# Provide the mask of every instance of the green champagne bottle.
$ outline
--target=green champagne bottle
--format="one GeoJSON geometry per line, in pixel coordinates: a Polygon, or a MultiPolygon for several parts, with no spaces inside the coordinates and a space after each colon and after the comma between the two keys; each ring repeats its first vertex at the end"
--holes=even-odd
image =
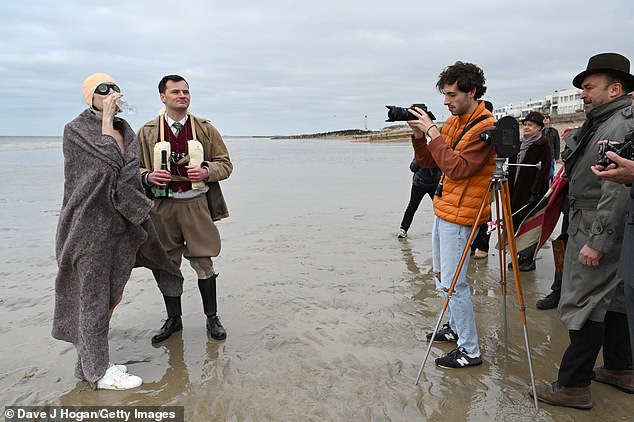
{"type": "MultiPolygon", "coordinates": [[[[170,181],[169,181],[163,186],[159,186],[156,188],[155,195],[156,198],[169,198],[173,197],[173,194],[170,181]]],[[[161,153],[161,170],[168,170],[167,159],[167,151],[164,149],[161,153]]]]}

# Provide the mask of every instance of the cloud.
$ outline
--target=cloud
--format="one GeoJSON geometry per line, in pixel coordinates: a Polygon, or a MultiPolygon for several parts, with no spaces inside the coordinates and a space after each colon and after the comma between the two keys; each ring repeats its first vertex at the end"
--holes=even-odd
{"type": "Polygon", "coordinates": [[[115,1],[99,6],[77,0],[53,3],[28,0],[21,2],[3,2],[0,11],[5,20],[0,35],[5,42],[0,55],[0,68],[4,83],[0,100],[0,117],[13,123],[12,128],[2,124],[0,135],[59,135],[66,123],[84,108],[81,84],[86,76],[97,71],[111,73],[123,88],[127,100],[137,106],[139,114],[129,119],[134,128],[153,117],[161,106],[156,86],[161,76],[171,73],[181,74],[190,82],[193,112],[211,119],[224,135],[254,135],[307,133],[363,127],[366,117],[369,128],[384,127],[385,104],[406,105],[424,101],[441,120],[448,114],[434,85],[441,69],[457,60],[474,62],[484,69],[488,82],[487,98],[498,105],[551,95],[554,90],[570,87],[572,77],[584,68],[590,55],[614,50],[633,57],[628,32],[634,22],[634,13],[629,0],[605,0],[600,7],[590,0],[553,2],[538,0],[526,4],[499,0],[480,2],[458,0],[451,2],[322,1],[286,1],[282,0],[229,2],[182,0],[177,3],[160,0],[115,1]]]}

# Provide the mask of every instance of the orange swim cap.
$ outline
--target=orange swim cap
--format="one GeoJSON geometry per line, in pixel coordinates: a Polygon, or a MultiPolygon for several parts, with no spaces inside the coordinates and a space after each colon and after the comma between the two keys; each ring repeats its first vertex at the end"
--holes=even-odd
{"type": "Polygon", "coordinates": [[[104,73],[94,73],[86,78],[83,84],[83,91],[86,102],[92,110],[93,104],[93,95],[95,90],[99,84],[104,83],[111,83],[116,84],[116,80],[109,75],[104,73]]]}

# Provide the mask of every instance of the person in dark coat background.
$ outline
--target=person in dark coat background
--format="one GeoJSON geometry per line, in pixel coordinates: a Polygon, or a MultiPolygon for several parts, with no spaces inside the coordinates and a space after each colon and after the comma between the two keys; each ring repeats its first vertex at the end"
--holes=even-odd
{"type": "MultiPolygon", "coordinates": [[[[513,221],[514,227],[518,227],[528,213],[532,209],[548,190],[549,182],[550,165],[552,160],[552,153],[550,143],[542,134],[544,117],[541,113],[534,111],[529,113],[522,121],[523,127],[523,135],[519,153],[515,157],[509,158],[509,180],[511,184],[511,208],[514,214],[513,221]],[[512,164],[521,164],[525,166],[516,166],[512,164]],[[539,163],[540,167],[533,166],[539,163]]],[[[521,271],[531,271],[536,269],[534,260],[535,246],[518,252],[521,271]]]]}
{"type": "Polygon", "coordinates": [[[550,180],[551,184],[554,177],[555,171],[555,162],[560,159],[560,142],[561,144],[560,136],[558,131],[555,127],[551,125],[551,119],[550,115],[546,114],[544,116],[544,127],[542,130],[542,136],[546,138],[549,142],[551,146],[552,155],[552,159],[550,165],[549,182],[550,180]]]}
{"type": "Polygon", "coordinates": [[[414,216],[422,200],[427,193],[432,201],[434,194],[442,173],[439,168],[427,168],[421,167],[414,158],[409,166],[410,170],[414,173],[412,181],[410,199],[402,220],[397,238],[406,238],[408,229],[411,225],[414,216]]]}

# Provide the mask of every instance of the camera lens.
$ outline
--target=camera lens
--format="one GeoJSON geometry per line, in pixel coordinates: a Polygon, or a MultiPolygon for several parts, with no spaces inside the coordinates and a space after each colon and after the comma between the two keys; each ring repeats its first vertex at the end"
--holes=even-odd
{"type": "Polygon", "coordinates": [[[417,118],[413,115],[405,108],[394,106],[386,106],[388,109],[388,114],[387,112],[388,120],[386,120],[390,122],[399,121],[405,121],[414,120],[417,118]]]}
{"type": "MultiPolygon", "coordinates": [[[[417,118],[416,116],[409,112],[408,108],[405,108],[394,106],[385,105],[388,109],[388,117],[387,122],[403,121],[407,121],[416,120],[417,118]]],[[[435,120],[436,118],[431,111],[428,110],[425,104],[419,103],[421,104],[413,104],[412,107],[417,107],[421,109],[426,112],[431,120],[435,120]]]]}

